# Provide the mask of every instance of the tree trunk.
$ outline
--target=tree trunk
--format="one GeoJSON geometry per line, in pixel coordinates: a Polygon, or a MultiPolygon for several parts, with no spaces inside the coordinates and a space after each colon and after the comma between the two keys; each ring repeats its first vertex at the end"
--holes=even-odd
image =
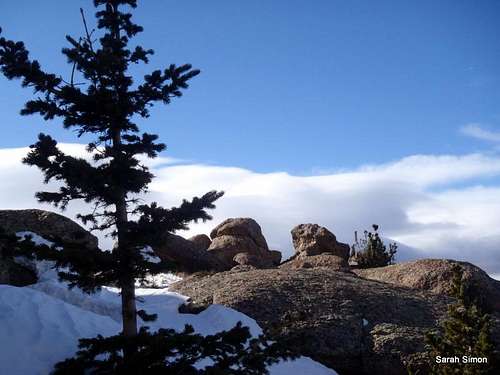
{"type": "MultiPolygon", "coordinates": [[[[130,248],[126,240],[123,239],[126,230],[127,216],[126,201],[124,197],[122,201],[116,205],[118,240],[118,248],[122,275],[120,282],[121,293],[122,313],[122,334],[126,337],[131,338],[137,336],[137,318],[135,294],[135,281],[130,269],[130,248]]],[[[124,353],[124,361],[128,362],[137,349],[134,344],[128,344],[123,349],[124,353]]]]}
{"type": "MultiPolygon", "coordinates": [[[[121,192],[115,206],[116,212],[115,212],[118,242],[118,248],[120,260],[122,276],[120,282],[122,306],[122,323],[123,335],[129,337],[137,336],[137,317],[135,295],[135,282],[130,267],[130,247],[127,241],[127,230],[128,218],[126,196],[125,192],[121,192]]],[[[121,135],[119,129],[113,133],[113,146],[118,148],[121,144],[121,135]]]]}
{"type": "MultiPolygon", "coordinates": [[[[126,230],[123,226],[117,224],[118,236],[118,247],[120,254],[120,259],[122,266],[122,272],[126,272],[122,276],[120,283],[121,290],[122,310],[122,318],[123,334],[126,336],[133,336],[137,335],[137,320],[135,294],[135,281],[130,272],[127,272],[129,268],[129,253],[130,249],[125,241],[120,241],[120,237],[123,238],[123,231],[126,230]]],[[[120,218],[121,223],[127,223],[127,212],[125,203],[116,205],[117,214],[120,218]],[[122,221],[122,217],[124,217],[125,221],[122,221]]]]}
{"type": "Polygon", "coordinates": [[[122,327],[124,336],[132,337],[137,335],[137,316],[136,312],[135,289],[135,280],[132,278],[125,278],[121,283],[122,316],[122,327]]]}
{"type": "MultiPolygon", "coordinates": [[[[128,223],[127,198],[127,194],[124,190],[118,192],[118,199],[115,205],[116,209],[116,224],[118,236],[118,248],[121,266],[121,281],[120,281],[122,305],[122,323],[123,335],[127,337],[132,337],[137,336],[137,316],[135,296],[135,280],[131,272],[130,255],[131,249],[127,239],[128,223]]],[[[119,128],[112,129],[113,143],[113,147],[118,150],[122,144],[121,131],[119,128]]],[[[130,353],[137,351],[135,347],[124,348],[125,362],[130,353]]],[[[113,33],[116,41],[120,41],[120,30],[116,24],[113,33]]],[[[113,7],[113,11],[118,18],[117,7],[113,7]]],[[[115,87],[118,94],[120,93],[119,87],[115,87]]]]}

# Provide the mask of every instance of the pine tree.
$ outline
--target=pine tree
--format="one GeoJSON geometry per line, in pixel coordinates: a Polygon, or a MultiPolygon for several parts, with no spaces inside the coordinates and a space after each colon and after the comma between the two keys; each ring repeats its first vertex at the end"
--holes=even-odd
{"type": "Polygon", "coordinates": [[[431,365],[431,374],[440,375],[465,374],[465,375],[494,374],[495,359],[496,355],[490,335],[490,317],[484,310],[481,300],[476,297],[481,293],[473,284],[463,279],[463,268],[457,264],[453,269],[452,294],[458,301],[449,306],[447,319],[442,322],[441,331],[427,332],[426,341],[429,349],[428,353],[431,365]],[[488,359],[488,363],[452,363],[442,364],[434,362],[437,356],[446,357],[458,357],[461,362],[463,357],[484,357],[488,359]]]}
{"type": "MultiPolygon", "coordinates": [[[[145,193],[154,175],[139,159],[141,154],[154,159],[165,147],[155,134],[140,133],[136,120],[149,117],[149,109],[156,103],[169,104],[173,98],[181,97],[190,80],[200,73],[189,64],[174,66],[145,75],[141,83],[135,85],[129,71],[130,65],[147,63],[152,51],[141,46],[129,47],[131,39],[144,29],[132,21],[131,14],[125,11],[136,7],[136,0],[93,0],[96,8],[97,30],[89,30],[82,10],[85,35],[80,38],[66,37],[69,47],[62,50],[72,68],[71,78],[64,80],[60,75],[44,71],[37,60],[30,59],[28,51],[23,43],[0,37],[0,70],[7,79],[22,79],[22,86],[32,88],[36,97],[27,102],[21,111],[22,115],[41,115],[45,120],[62,119],[64,128],[74,130],[78,136],[93,136],[94,140],[86,146],[92,160],[68,155],[59,150],[56,140],[42,133],[24,160],[25,164],[38,167],[43,173],[45,182],[54,181],[61,185],[58,191],[36,193],[37,201],[50,203],[63,210],[72,200],[82,200],[93,206],[90,213],[80,214],[79,218],[93,230],[111,230],[117,242],[112,251],[104,252],[96,248],[83,251],[74,246],[60,244],[62,250],[48,247],[36,253],[38,258],[55,260],[58,267],[66,267],[58,274],[62,278],[90,293],[103,285],[117,285],[121,290],[123,326],[123,337],[134,338],[138,333],[134,281],[148,274],[161,271],[159,265],[149,260],[145,247],[153,244],[159,233],[172,232],[186,228],[191,221],[212,219],[206,209],[212,209],[221,192],[211,191],[201,197],[182,202],[179,207],[167,209],[155,204],[140,204],[139,195],[145,193]]],[[[126,356],[135,353],[133,345],[126,348],[126,356]]]]}
{"type": "Polygon", "coordinates": [[[364,237],[358,240],[357,236],[357,232],[355,232],[355,243],[351,248],[350,261],[355,262],[361,268],[382,267],[388,265],[393,264],[395,255],[397,251],[397,244],[393,243],[389,244],[389,248],[384,244],[378,233],[379,226],[375,224],[372,224],[373,232],[364,231],[364,237]]]}

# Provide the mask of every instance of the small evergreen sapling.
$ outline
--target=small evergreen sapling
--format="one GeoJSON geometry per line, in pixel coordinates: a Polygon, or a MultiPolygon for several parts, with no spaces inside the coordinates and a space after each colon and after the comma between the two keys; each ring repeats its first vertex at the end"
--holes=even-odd
{"type": "Polygon", "coordinates": [[[351,246],[350,262],[356,263],[361,268],[383,267],[394,263],[395,255],[397,251],[397,243],[390,243],[388,249],[380,237],[378,232],[379,226],[375,224],[372,226],[373,232],[364,231],[364,238],[359,239],[355,231],[355,243],[351,246]]]}
{"type": "Polygon", "coordinates": [[[486,313],[478,296],[480,292],[474,284],[465,281],[463,277],[463,268],[457,264],[453,269],[452,294],[457,300],[454,304],[450,305],[448,311],[448,317],[442,322],[440,331],[427,332],[426,339],[431,370],[430,374],[441,375],[462,374],[466,375],[499,374],[493,369],[499,365],[497,355],[494,351],[494,347],[490,335],[491,321],[490,316],[486,313]],[[487,358],[488,363],[463,363],[463,359],[472,357],[487,358]],[[459,357],[459,363],[436,363],[436,357],[447,358],[459,357]]]}

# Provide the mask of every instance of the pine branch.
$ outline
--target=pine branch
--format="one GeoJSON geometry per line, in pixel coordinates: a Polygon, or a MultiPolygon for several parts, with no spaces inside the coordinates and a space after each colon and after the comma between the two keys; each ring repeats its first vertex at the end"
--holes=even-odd
{"type": "Polygon", "coordinates": [[[216,208],[214,202],[218,199],[223,196],[224,192],[211,191],[202,196],[201,198],[195,197],[190,201],[183,200],[181,206],[168,209],[159,206],[155,203],[138,206],[134,213],[141,216],[138,220],[129,222],[129,235],[136,243],[140,243],[146,245],[155,245],[156,241],[161,241],[165,233],[178,231],[187,229],[189,223],[201,220],[204,222],[213,218],[208,214],[207,210],[216,208]]]}

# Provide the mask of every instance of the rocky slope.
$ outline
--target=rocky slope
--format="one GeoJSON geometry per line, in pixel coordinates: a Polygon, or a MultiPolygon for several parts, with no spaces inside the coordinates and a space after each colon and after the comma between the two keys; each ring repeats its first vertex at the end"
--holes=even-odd
{"type": "Polygon", "coordinates": [[[458,264],[462,267],[464,280],[476,286],[475,291],[490,310],[500,313],[500,282],[489,277],[483,270],[469,263],[443,259],[423,259],[415,261],[402,263],[379,268],[365,269],[354,269],[353,272],[364,278],[423,291],[428,291],[432,293],[440,295],[445,294],[450,294],[451,290],[452,270],[453,265],[458,264]]]}
{"type": "MultiPolygon", "coordinates": [[[[191,297],[197,305],[220,304],[231,307],[250,316],[275,337],[301,353],[333,368],[341,374],[406,374],[405,362],[412,358],[424,364],[427,359],[418,355],[424,350],[423,337],[426,330],[437,326],[437,322],[445,316],[447,305],[453,300],[444,294],[430,290],[414,289],[360,277],[353,273],[335,271],[325,267],[306,269],[287,269],[251,270],[244,272],[231,271],[209,275],[194,275],[173,285],[174,290],[191,297]]],[[[498,288],[498,284],[492,279],[484,279],[484,288],[498,288]]],[[[498,312],[494,330],[496,341],[500,343],[498,312]]],[[[378,273],[383,274],[384,270],[379,268],[378,273]]]]}
{"type": "Polygon", "coordinates": [[[226,272],[203,276],[194,275],[174,285],[174,290],[190,297],[198,304],[220,304],[231,307],[250,316],[275,337],[301,353],[333,368],[341,374],[404,374],[404,361],[412,354],[423,350],[423,332],[435,325],[437,320],[445,313],[449,298],[430,293],[412,290],[358,277],[354,274],[335,271],[325,268],[307,269],[252,270],[245,272],[226,272]]]}
{"type": "Polygon", "coordinates": [[[437,327],[447,314],[447,305],[453,301],[450,295],[453,264],[458,263],[463,267],[465,278],[474,282],[477,293],[487,304],[493,315],[493,337],[500,348],[500,283],[490,278],[480,269],[470,264],[445,260],[423,260],[373,269],[351,270],[347,264],[348,246],[337,241],[334,235],[325,228],[312,224],[301,224],[291,231],[296,254],[277,269],[260,270],[238,267],[229,272],[194,275],[175,284],[173,289],[193,299],[184,311],[201,311],[204,305],[219,304],[231,307],[252,317],[273,337],[289,347],[322,363],[333,368],[342,375],[361,374],[397,375],[406,373],[406,363],[419,364],[424,374],[429,360],[424,353],[424,332],[437,327]]]}

